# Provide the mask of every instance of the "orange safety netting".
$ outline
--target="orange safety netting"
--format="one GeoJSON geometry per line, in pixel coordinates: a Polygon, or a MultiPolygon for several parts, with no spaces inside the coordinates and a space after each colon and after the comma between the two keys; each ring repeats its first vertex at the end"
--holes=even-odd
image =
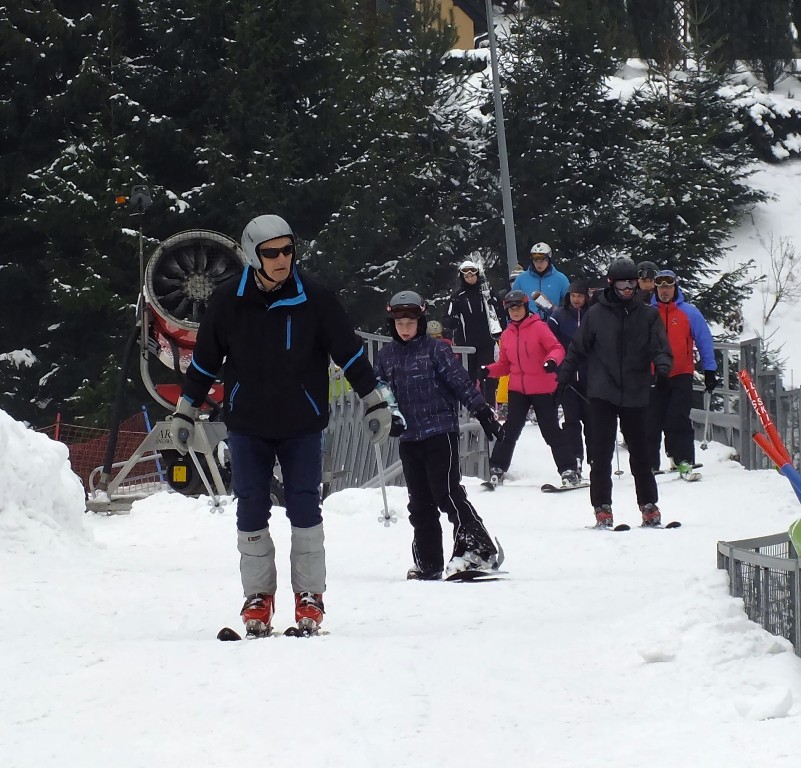
{"type": "MultiPolygon", "coordinates": [[[[37,430],[67,445],[72,469],[81,479],[85,489],[89,491],[89,477],[92,471],[103,464],[110,434],[110,430],[63,423],[59,421],[54,424],[37,430]]],[[[125,462],[139,446],[148,433],[144,411],[141,411],[120,423],[113,462],[125,462]]],[[[138,474],[143,470],[152,472],[156,471],[155,461],[147,463],[148,467],[139,467],[138,474]]],[[[110,474],[112,478],[119,468],[115,466],[110,474]]]]}

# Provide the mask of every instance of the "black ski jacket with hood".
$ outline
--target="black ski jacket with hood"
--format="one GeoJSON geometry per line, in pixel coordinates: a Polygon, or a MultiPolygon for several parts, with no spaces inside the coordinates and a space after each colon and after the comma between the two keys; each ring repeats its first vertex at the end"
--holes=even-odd
{"type": "Polygon", "coordinates": [[[283,286],[271,292],[261,291],[252,267],[248,266],[241,276],[227,280],[214,291],[200,325],[191,363],[185,377],[183,394],[195,407],[202,404],[220,369],[224,369],[224,420],[230,430],[271,439],[283,439],[323,430],[328,424],[329,356],[340,367],[358,395],[363,397],[376,387],[376,379],[361,340],[335,294],[313,277],[301,275],[295,267],[283,286]]]}
{"type": "Polygon", "coordinates": [[[621,301],[611,286],[603,291],[598,300],[588,311],[569,347],[558,374],[559,384],[571,384],[580,366],[585,362],[587,366],[587,397],[605,400],[619,407],[641,408],[649,405],[652,366],[660,375],[669,376],[673,361],[664,326],[656,310],[635,298],[628,302],[621,301]]]}
{"type": "MultiPolygon", "coordinates": [[[[468,285],[460,275],[460,286],[451,297],[444,317],[442,321],[444,327],[450,330],[457,345],[473,346],[477,348],[495,345],[495,340],[490,331],[490,322],[485,301],[485,296],[482,290],[483,277],[479,275],[479,280],[473,285],[468,285]]],[[[498,299],[490,293],[488,300],[495,311],[502,330],[505,326],[505,314],[498,299]]]]}

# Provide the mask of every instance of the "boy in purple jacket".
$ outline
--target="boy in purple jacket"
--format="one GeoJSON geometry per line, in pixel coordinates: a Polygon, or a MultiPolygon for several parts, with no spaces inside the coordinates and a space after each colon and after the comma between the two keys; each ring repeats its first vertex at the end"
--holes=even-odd
{"type": "Polygon", "coordinates": [[[415,565],[406,573],[409,580],[439,580],[444,570],[448,577],[465,570],[499,568],[502,558],[460,482],[458,407],[460,403],[476,416],[489,439],[499,436],[501,427],[494,414],[448,345],[426,334],[425,302],[415,291],[403,291],[394,295],[387,306],[388,328],[393,340],[378,351],[374,372],[379,380],[388,384],[395,395],[406,426],[400,437],[400,455],[409,496],[408,508],[414,532],[412,551],[415,565]],[[454,527],[452,558],[445,569],[440,512],[444,512],[454,527]]]}

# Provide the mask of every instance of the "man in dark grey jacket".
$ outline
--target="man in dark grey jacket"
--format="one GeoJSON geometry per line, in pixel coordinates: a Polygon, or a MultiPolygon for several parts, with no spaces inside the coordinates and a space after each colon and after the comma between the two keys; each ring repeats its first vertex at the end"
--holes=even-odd
{"type": "Polygon", "coordinates": [[[669,376],[673,361],[664,326],[654,308],[643,304],[636,296],[638,275],[637,266],[629,258],[619,258],[612,263],[607,274],[609,285],[588,312],[569,348],[558,375],[557,400],[572,382],[579,367],[587,362],[587,394],[590,402],[591,442],[588,448],[590,466],[590,494],[598,527],[613,527],[612,502],[612,465],[618,421],[630,454],[630,464],[644,526],[661,526],[657,486],[649,463],[645,426],[653,375],[664,380],[669,376]]]}

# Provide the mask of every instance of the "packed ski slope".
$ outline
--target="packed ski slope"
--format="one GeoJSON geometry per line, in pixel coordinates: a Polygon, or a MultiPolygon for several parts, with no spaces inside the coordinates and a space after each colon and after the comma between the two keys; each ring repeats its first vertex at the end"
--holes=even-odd
{"type": "MultiPolygon", "coordinates": [[[[482,584],[418,583],[403,580],[411,558],[404,490],[390,487],[390,503],[402,519],[389,529],[379,524],[380,490],[352,490],[333,495],[325,504],[329,577],[325,637],[220,643],[214,638],[222,624],[237,627],[240,598],[233,503],[220,515],[210,513],[206,502],[163,493],[135,505],[130,516],[87,516],[63,447],[31,432],[0,411],[0,552],[3,558],[0,585],[0,763],[6,768],[135,768],[187,764],[211,768],[238,765],[438,768],[446,764],[650,767],[796,765],[796,740],[801,709],[801,663],[787,644],[746,621],[739,602],[727,596],[726,575],[716,570],[715,542],[783,531],[801,512],[786,480],[772,471],[748,473],[728,459],[729,449],[714,443],[702,454],[704,481],[690,485],[668,474],[659,479],[663,517],[684,522],[680,530],[593,531],[587,490],[544,496],[538,485],[557,478],[536,426],[526,426],[506,485],[492,494],[466,478],[471,498],[507,552],[508,580],[482,584]]],[[[279,512],[272,525],[279,553],[278,627],[292,622],[288,567],[288,522],[279,512]]],[[[631,475],[615,480],[615,519],[637,524],[631,475]]]]}

